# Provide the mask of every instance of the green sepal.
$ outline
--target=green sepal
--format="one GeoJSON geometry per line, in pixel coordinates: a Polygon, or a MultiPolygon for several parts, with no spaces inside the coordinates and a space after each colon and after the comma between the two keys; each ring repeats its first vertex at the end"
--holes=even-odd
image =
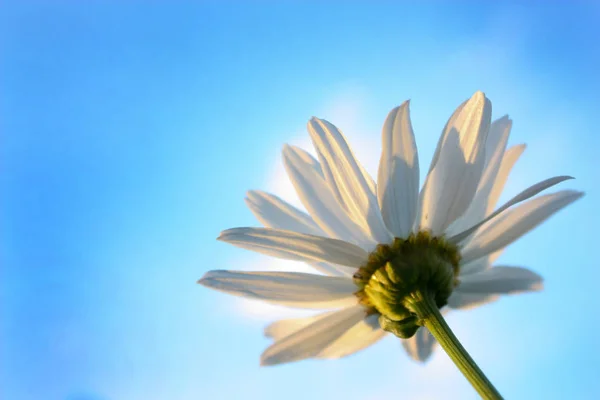
{"type": "Polygon", "coordinates": [[[421,301],[420,293],[428,293],[439,309],[445,305],[454,288],[459,270],[460,255],[456,246],[448,242],[442,237],[433,237],[427,232],[418,232],[405,239],[395,238],[391,244],[387,245],[380,244],[369,256],[368,261],[355,272],[353,279],[359,290],[355,293],[361,304],[382,315],[379,321],[383,329],[403,338],[411,337],[422,323],[417,315],[414,303],[421,301]]]}
{"type": "Polygon", "coordinates": [[[401,321],[395,321],[391,320],[384,315],[380,315],[378,320],[380,325],[382,329],[393,334],[398,337],[403,339],[407,339],[411,337],[416,333],[420,326],[418,323],[417,317],[411,316],[401,321]]]}

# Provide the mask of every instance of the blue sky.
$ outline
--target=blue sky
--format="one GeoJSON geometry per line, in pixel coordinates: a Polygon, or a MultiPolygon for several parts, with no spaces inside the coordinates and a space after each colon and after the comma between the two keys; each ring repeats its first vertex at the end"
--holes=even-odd
{"type": "Polygon", "coordinates": [[[4,1],[0,7],[0,178],[2,237],[0,244],[0,397],[9,400],[135,400],[237,398],[285,399],[475,398],[473,391],[440,350],[425,367],[411,362],[393,337],[359,354],[337,361],[306,361],[274,368],[259,368],[259,355],[269,343],[261,334],[268,321],[295,312],[261,306],[210,291],[194,284],[207,270],[289,267],[214,240],[223,228],[258,225],[242,201],[247,189],[270,189],[294,202],[283,175],[279,155],[284,142],[308,144],[303,126],[312,115],[327,118],[342,128],[372,173],[380,151],[380,129],[388,110],[409,98],[422,166],[428,164],[440,131],[453,109],[476,90],[484,90],[493,103],[495,117],[508,113],[514,121],[510,144],[529,144],[508,183],[505,198],[546,177],[570,173],[578,179],[560,186],[586,191],[585,197],[509,248],[499,260],[505,264],[526,266],[544,275],[547,285],[543,293],[506,298],[483,308],[449,315],[449,324],[506,398],[587,399],[600,397],[600,384],[595,377],[600,356],[595,333],[600,327],[597,294],[598,282],[597,239],[600,169],[597,165],[600,45],[600,8],[590,2],[566,6],[567,2],[516,4],[377,2],[159,2],[4,1]]]}

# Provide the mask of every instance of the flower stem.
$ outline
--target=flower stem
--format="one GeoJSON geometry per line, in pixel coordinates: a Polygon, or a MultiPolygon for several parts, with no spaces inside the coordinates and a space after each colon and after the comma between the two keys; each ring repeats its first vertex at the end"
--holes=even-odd
{"type": "Polygon", "coordinates": [[[419,319],[423,321],[424,325],[432,334],[437,340],[455,364],[483,399],[495,400],[502,399],[501,395],[480,369],[464,348],[451,330],[441,314],[432,296],[428,293],[417,292],[413,294],[412,298],[410,302],[413,310],[417,313],[419,319]]]}

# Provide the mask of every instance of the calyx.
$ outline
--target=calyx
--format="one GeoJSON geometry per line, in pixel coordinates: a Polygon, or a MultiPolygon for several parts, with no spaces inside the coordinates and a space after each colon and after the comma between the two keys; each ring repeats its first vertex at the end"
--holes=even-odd
{"type": "Polygon", "coordinates": [[[359,289],[356,294],[361,304],[365,305],[371,312],[380,314],[379,321],[381,328],[403,338],[408,338],[414,335],[423,322],[416,313],[415,302],[423,301],[423,296],[427,296],[440,308],[447,304],[447,301],[456,285],[459,271],[460,254],[457,247],[441,237],[434,237],[423,231],[410,235],[407,239],[395,238],[391,245],[380,244],[369,256],[367,263],[359,268],[352,278],[359,289]]]}

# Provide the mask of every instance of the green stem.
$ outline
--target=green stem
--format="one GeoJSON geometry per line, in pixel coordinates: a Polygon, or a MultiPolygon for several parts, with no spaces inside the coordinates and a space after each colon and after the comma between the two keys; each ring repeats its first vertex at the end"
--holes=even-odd
{"type": "Polygon", "coordinates": [[[455,364],[483,399],[490,400],[501,400],[502,396],[484,374],[467,352],[456,337],[444,319],[434,301],[433,296],[428,293],[415,292],[411,297],[410,303],[412,308],[423,322],[425,326],[437,340],[455,364]]]}

